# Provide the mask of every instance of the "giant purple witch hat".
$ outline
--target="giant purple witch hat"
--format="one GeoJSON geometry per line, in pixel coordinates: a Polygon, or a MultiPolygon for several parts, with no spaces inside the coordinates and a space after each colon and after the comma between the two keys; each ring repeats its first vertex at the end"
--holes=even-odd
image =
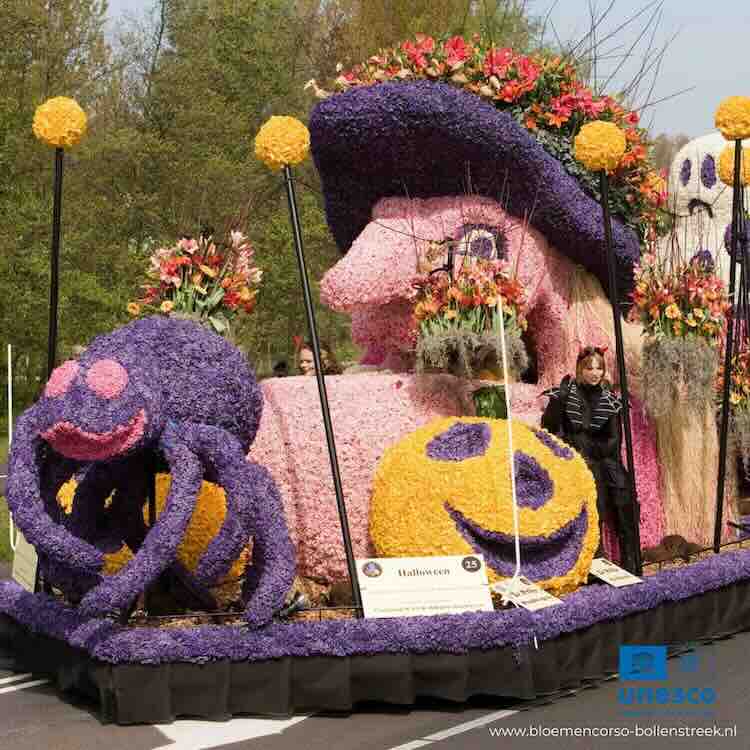
{"type": "MultiPolygon", "coordinates": [[[[443,83],[420,81],[416,82],[392,82],[355,88],[317,103],[309,122],[313,157],[322,180],[327,220],[339,248],[345,252],[370,220],[373,206],[383,197],[394,196],[422,198],[473,193],[497,199],[512,215],[527,219],[555,247],[594,275],[609,290],[601,206],[535,138],[508,114],[468,92],[443,83]]],[[[640,257],[639,239],[633,230],[616,219],[613,223],[613,242],[617,263],[619,299],[624,300],[633,286],[633,267],[640,257]]]]}

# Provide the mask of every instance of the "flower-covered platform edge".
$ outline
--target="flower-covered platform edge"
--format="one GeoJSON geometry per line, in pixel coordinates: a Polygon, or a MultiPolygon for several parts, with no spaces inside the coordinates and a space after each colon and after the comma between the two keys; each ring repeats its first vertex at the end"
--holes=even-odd
{"type": "Polygon", "coordinates": [[[563,604],[534,613],[519,609],[499,612],[410,618],[278,622],[256,631],[234,626],[199,626],[188,628],[161,628],[125,627],[110,620],[84,619],[75,610],[43,594],[30,594],[11,581],[0,583],[0,613],[32,633],[58,639],[104,663],[141,665],[181,662],[199,664],[215,661],[252,662],[289,657],[348,657],[381,654],[465,654],[472,650],[489,650],[508,646],[521,647],[549,640],[606,621],[612,621],[671,602],[678,602],[750,579],[750,549],[716,555],[692,565],[647,576],[642,584],[617,589],[603,584],[585,587],[565,598],[563,604]]]}

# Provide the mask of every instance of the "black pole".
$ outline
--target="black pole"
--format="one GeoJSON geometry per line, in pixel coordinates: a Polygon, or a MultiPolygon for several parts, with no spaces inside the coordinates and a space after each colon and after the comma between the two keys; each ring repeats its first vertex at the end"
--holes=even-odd
{"type": "Polygon", "coordinates": [[[729,402],[732,371],[732,363],[736,306],[735,294],[736,276],[736,263],[742,216],[741,156],[742,142],[738,139],[735,143],[734,166],[734,184],[732,222],[731,226],[729,299],[732,305],[728,319],[725,343],[724,372],[719,447],[719,460],[713,549],[715,553],[719,553],[723,523],[723,509],[725,486],[727,450],[728,444],[729,402]]]}
{"type": "Polygon", "coordinates": [[[600,186],[605,238],[610,300],[613,312],[616,355],[622,400],[623,428],[625,440],[631,500],[633,508],[633,538],[635,545],[635,568],[634,573],[638,576],[642,575],[642,562],[640,548],[640,538],[638,506],[629,405],[629,394],[624,353],[624,345],[621,318],[619,307],[615,260],[612,242],[611,223],[608,198],[608,177],[603,169],[600,173],[600,186]]]}
{"type": "MultiPolygon", "coordinates": [[[[56,147],[55,152],[55,165],[52,233],[50,263],[50,280],[47,359],[47,380],[55,368],[57,337],[58,307],[59,273],[59,258],[62,196],[63,164],[64,148],[56,147]]],[[[41,589],[48,594],[52,595],[52,588],[48,581],[43,581],[39,569],[37,570],[35,585],[35,592],[41,589]]]]}
{"type": "Polygon", "coordinates": [[[352,588],[353,600],[358,617],[361,616],[361,597],[342,487],[333,431],[325,384],[319,343],[313,305],[304,256],[303,244],[292,175],[290,167],[285,165],[284,174],[297,259],[303,290],[306,313],[313,351],[315,370],[331,468],[348,569],[352,588]]]}
{"type": "Polygon", "coordinates": [[[52,237],[50,263],[50,285],[47,363],[47,379],[55,368],[56,357],[58,312],[59,264],[63,170],[64,148],[57,147],[55,151],[55,166],[53,216],[52,237]]]}

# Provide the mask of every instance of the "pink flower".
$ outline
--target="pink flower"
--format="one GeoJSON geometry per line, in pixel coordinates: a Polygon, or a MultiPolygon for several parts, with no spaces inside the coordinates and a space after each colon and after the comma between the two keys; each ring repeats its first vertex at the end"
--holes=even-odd
{"type": "Polygon", "coordinates": [[[416,44],[406,40],[402,45],[402,49],[413,64],[419,69],[427,68],[427,61],[425,55],[434,52],[434,38],[421,34],[416,34],[416,44]]]}
{"type": "Polygon", "coordinates": [[[511,48],[502,48],[498,50],[493,47],[488,52],[484,60],[483,69],[486,76],[496,75],[500,78],[505,76],[509,66],[513,60],[514,54],[511,48]]]}
{"type": "Polygon", "coordinates": [[[463,37],[459,36],[454,36],[446,41],[444,47],[446,57],[446,61],[449,66],[456,65],[466,60],[469,56],[469,49],[463,37]]]}
{"type": "Polygon", "coordinates": [[[526,56],[520,56],[516,62],[519,78],[523,81],[525,90],[531,90],[531,89],[538,78],[540,73],[540,68],[535,64],[526,56]]]}

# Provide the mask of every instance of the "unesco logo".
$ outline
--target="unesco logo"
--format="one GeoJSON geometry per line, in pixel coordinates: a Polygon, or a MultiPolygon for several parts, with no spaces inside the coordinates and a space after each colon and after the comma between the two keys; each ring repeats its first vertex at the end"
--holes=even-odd
{"type": "MultiPolygon", "coordinates": [[[[716,690],[712,687],[689,684],[685,686],[638,685],[619,688],[617,698],[620,705],[642,709],[655,707],[670,708],[678,707],[689,708],[705,708],[713,705],[717,700],[716,690]]],[[[619,647],[619,668],[620,680],[624,682],[664,682],[668,681],[667,646],[628,645],[619,647]]],[[[696,677],[701,665],[700,655],[696,652],[687,652],[676,661],[679,677],[686,678],[696,677]]]]}

